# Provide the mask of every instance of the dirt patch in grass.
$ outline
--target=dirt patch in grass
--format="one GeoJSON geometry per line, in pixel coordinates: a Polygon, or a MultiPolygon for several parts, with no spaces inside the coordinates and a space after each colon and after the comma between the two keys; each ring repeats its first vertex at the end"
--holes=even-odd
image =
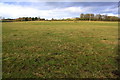
{"type": "Polygon", "coordinates": [[[118,42],[117,41],[113,41],[105,40],[101,40],[102,43],[109,44],[118,44],[118,42]]]}
{"type": "Polygon", "coordinates": [[[43,74],[38,73],[34,73],[32,74],[39,77],[43,77],[43,74]]]}

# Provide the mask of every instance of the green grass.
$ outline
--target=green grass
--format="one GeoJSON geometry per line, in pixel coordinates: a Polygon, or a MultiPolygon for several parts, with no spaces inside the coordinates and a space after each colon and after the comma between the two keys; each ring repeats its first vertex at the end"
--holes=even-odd
{"type": "Polygon", "coordinates": [[[81,21],[77,22],[71,21],[50,21],[32,21],[30,22],[15,22],[3,23],[3,78],[116,78],[117,76],[113,74],[113,71],[117,70],[117,65],[116,61],[117,53],[116,54],[117,46],[117,34],[118,26],[117,22],[109,22],[91,21],[93,22],[85,21],[81,21]]]}

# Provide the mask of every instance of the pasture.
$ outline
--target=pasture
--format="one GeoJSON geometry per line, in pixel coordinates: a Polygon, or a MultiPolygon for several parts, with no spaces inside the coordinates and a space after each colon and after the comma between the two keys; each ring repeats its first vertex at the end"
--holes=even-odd
{"type": "Polygon", "coordinates": [[[117,70],[117,64],[116,60],[117,54],[116,52],[117,48],[118,23],[117,22],[113,22],[91,21],[80,21],[76,22],[72,21],[30,21],[26,22],[8,22],[2,23],[2,28],[3,34],[2,32],[3,44],[2,48],[3,53],[2,57],[3,73],[3,78],[115,78],[118,76],[112,72],[117,70]]]}

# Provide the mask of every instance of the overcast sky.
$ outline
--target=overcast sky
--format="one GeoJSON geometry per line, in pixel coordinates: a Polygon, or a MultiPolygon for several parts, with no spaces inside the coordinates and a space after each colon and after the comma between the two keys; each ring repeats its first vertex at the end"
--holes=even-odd
{"type": "Polygon", "coordinates": [[[7,18],[11,18],[26,17],[39,17],[49,19],[54,18],[58,19],[59,18],[67,18],[80,17],[78,16],[82,13],[86,14],[84,13],[104,14],[106,14],[112,16],[117,16],[118,14],[118,7],[117,2],[1,2],[0,5],[0,16],[7,18]]]}

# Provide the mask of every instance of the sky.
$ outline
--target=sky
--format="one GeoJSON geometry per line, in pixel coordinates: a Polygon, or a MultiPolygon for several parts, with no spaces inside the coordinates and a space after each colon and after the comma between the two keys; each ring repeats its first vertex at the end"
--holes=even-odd
{"type": "Polygon", "coordinates": [[[100,14],[112,16],[118,16],[118,3],[116,2],[0,2],[0,16],[7,18],[11,18],[26,17],[39,17],[47,19],[55,18],[55,19],[72,18],[79,17],[81,13],[88,14],[86,13],[100,14]]]}

